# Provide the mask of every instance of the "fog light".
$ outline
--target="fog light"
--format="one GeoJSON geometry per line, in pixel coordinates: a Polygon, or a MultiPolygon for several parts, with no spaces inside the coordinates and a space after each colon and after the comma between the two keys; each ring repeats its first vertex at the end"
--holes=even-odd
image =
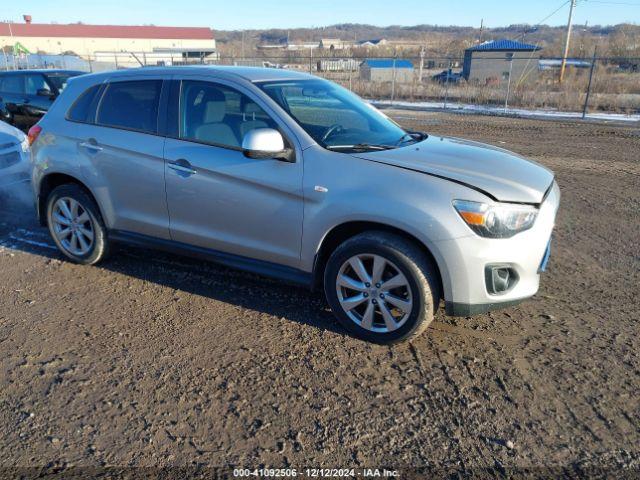
{"type": "Polygon", "coordinates": [[[488,265],[485,269],[485,275],[487,291],[491,294],[497,295],[498,294],[503,294],[512,289],[517,283],[519,278],[516,271],[511,267],[507,265],[488,265]]]}

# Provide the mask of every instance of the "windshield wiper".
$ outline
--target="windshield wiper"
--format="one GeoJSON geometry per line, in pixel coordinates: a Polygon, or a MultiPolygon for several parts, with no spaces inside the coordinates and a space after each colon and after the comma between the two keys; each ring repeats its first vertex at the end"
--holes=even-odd
{"type": "Polygon", "coordinates": [[[331,150],[380,150],[378,151],[393,149],[397,146],[379,144],[359,143],[360,144],[346,145],[328,145],[324,148],[331,150]]]}
{"type": "Polygon", "coordinates": [[[409,131],[411,132],[407,132],[401,137],[399,139],[396,143],[398,145],[411,140],[416,142],[421,141],[427,138],[427,134],[425,134],[421,132],[415,132],[409,131]]]}

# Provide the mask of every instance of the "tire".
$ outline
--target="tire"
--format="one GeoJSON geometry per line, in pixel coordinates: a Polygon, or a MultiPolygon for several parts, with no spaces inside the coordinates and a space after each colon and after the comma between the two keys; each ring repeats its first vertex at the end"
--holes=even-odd
{"type": "Polygon", "coordinates": [[[412,339],[424,331],[432,321],[440,300],[440,283],[437,271],[425,252],[413,242],[398,235],[386,232],[371,231],[357,235],[345,241],[330,256],[324,274],[324,289],[329,304],[334,314],[343,327],[352,334],[367,341],[382,344],[391,344],[412,339]],[[376,275],[376,265],[383,265],[381,274],[378,283],[372,283],[376,275]],[[361,281],[363,276],[368,277],[372,282],[361,281]]]}
{"type": "Polygon", "coordinates": [[[98,207],[95,201],[86,191],[76,184],[66,184],[57,187],[51,191],[46,202],[46,216],[50,234],[59,250],[69,259],[77,264],[90,265],[96,264],[107,257],[109,250],[109,245],[107,231],[98,207]],[[70,211],[75,204],[79,206],[76,217],[73,222],[68,222],[68,215],[64,214],[60,201],[64,203],[70,211]],[[71,234],[62,231],[67,227],[72,230],[71,234]],[[73,239],[74,235],[76,239],[74,243],[73,239]],[[87,233],[92,233],[92,237],[87,233]]]}

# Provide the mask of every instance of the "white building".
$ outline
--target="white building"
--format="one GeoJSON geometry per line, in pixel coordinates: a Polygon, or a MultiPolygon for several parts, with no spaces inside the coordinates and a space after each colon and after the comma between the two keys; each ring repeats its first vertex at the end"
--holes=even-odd
{"type": "Polygon", "coordinates": [[[0,23],[0,48],[11,47],[24,53],[35,53],[60,54],[66,52],[73,52],[83,58],[95,58],[96,52],[137,52],[137,54],[159,52],[179,52],[185,59],[190,58],[208,57],[215,52],[216,45],[213,32],[210,28],[192,27],[172,27],[70,24],[33,24],[29,16],[25,16],[25,23],[0,23]]]}

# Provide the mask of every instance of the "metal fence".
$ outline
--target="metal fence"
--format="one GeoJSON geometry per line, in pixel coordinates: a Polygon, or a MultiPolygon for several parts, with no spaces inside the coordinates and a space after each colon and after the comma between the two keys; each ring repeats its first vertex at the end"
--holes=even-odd
{"type": "Polygon", "coordinates": [[[640,113],[640,58],[625,58],[593,57],[568,60],[563,82],[559,82],[560,58],[512,57],[501,52],[473,60],[465,66],[464,59],[452,57],[387,57],[383,58],[327,55],[320,56],[314,51],[304,52],[292,52],[252,57],[210,56],[188,57],[181,53],[139,52],[99,52],[89,58],[31,55],[20,57],[4,56],[4,68],[71,68],[91,72],[144,66],[202,64],[257,66],[302,71],[336,82],[364,97],[382,104],[399,105],[409,108],[473,111],[500,114],[517,114],[522,110],[544,113],[567,112],[580,116],[590,112],[604,112],[636,115],[640,113]]]}

